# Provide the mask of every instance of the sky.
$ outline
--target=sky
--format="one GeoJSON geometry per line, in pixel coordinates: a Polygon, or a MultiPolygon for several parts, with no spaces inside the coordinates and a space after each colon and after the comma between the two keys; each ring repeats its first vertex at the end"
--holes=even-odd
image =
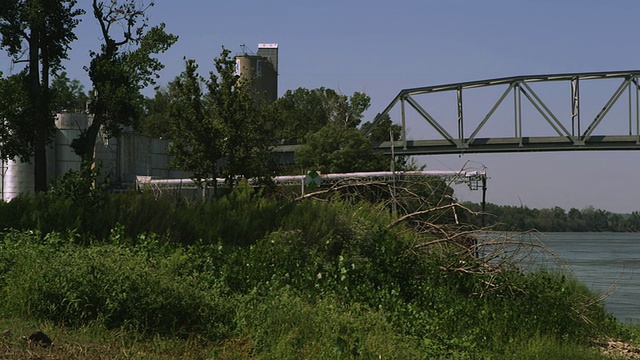
{"type": "MultiPolygon", "coordinates": [[[[401,89],[522,75],[611,71],[640,69],[640,50],[638,46],[640,2],[629,0],[419,0],[263,1],[157,0],[148,13],[151,24],[166,23],[166,30],[180,37],[178,42],[159,58],[165,65],[157,85],[166,85],[184,69],[184,58],[195,59],[204,75],[213,69],[213,59],[219,55],[223,46],[238,55],[243,44],[255,52],[259,43],[279,43],[279,93],[300,88],[329,87],[349,96],[355,91],[364,92],[371,97],[371,108],[367,111],[365,122],[384,109],[401,89]]],[[[523,205],[533,208],[561,207],[567,209],[591,206],[617,213],[640,211],[640,153],[634,151],[618,152],[572,152],[421,156],[415,160],[433,170],[459,170],[463,167],[486,168],[488,179],[487,201],[503,205],[523,205]]],[[[84,67],[89,63],[89,50],[98,50],[101,41],[97,24],[89,10],[76,30],[79,38],[74,44],[65,65],[70,78],[80,80],[89,90],[90,84],[84,67]]],[[[409,128],[409,139],[434,139],[429,126],[415,122],[409,128]]],[[[480,201],[482,192],[455,187],[460,200],[480,201]]],[[[19,71],[3,52],[0,56],[0,70],[7,74],[19,71]]],[[[446,113],[448,108],[439,101],[427,100],[429,111],[446,113]]],[[[445,116],[441,122],[455,129],[455,116],[448,124],[445,116]]],[[[80,6],[89,6],[89,0],[79,0],[80,6]]],[[[606,83],[600,91],[606,93],[611,85],[606,83]]],[[[567,89],[558,96],[570,97],[567,89]]],[[[557,106],[555,97],[549,101],[552,106],[557,106]]],[[[153,90],[148,88],[145,95],[152,96],[153,90]]]]}

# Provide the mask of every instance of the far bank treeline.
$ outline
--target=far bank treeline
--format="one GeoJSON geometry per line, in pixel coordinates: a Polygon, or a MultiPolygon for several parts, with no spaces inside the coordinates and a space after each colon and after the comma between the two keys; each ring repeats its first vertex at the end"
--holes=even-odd
{"type": "MultiPolygon", "coordinates": [[[[567,211],[559,207],[540,209],[535,209],[524,206],[506,206],[487,203],[486,207],[485,224],[495,230],[508,231],[527,231],[533,229],[544,232],[640,232],[640,211],[635,211],[630,214],[619,214],[600,209],[596,209],[592,206],[588,206],[583,209],[572,208],[567,211]]],[[[479,226],[481,221],[481,216],[473,216],[465,220],[469,223],[479,226]]],[[[464,206],[479,212],[481,208],[479,204],[468,203],[464,206]]]]}

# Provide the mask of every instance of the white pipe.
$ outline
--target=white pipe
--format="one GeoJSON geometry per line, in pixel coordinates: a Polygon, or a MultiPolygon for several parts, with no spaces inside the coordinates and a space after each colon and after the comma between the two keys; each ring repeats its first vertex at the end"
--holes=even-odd
{"type": "MultiPolygon", "coordinates": [[[[436,170],[425,170],[421,171],[408,171],[392,172],[388,171],[380,172],[363,172],[343,173],[319,174],[322,178],[330,180],[336,179],[359,178],[394,176],[428,176],[451,177],[460,177],[469,178],[475,176],[485,175],[485,171],[458,171],[436,170]]],[[[153,179],[147,176],[137,176],[137,184],[173,185],[187,185],[185,186],[195,185],[195,183],[191,178],[171,179],[153,179]]],[[[276,183],[298,181],[302,181],[306,175],[286,175],[284,176],[277,176],[273,178],[276,183]]],[[[220,178],[216,178],[217,183],[223,184],[226,179],[220,178]]],[[[209,179],[204,180],[209,182],[209,179]]]]}

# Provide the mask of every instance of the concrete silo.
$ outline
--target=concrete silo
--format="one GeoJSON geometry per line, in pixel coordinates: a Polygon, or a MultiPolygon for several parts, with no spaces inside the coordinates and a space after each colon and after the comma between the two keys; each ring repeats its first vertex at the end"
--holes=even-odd
{"type": "Polygon", "coordinates": [[[87,114],[77,114],[66,113],[62,114],[57,114],[55,124],[57,128],[55,139],[55,150],[54,173],[49,173],[49,177],[54,179],[62,176],[70,170],[79,171],[81,166],[81,158],[75,153],[71,147],[72,141],[78,137],[82,132],[88,128],[89,119],[87,114]]]}
{"type": "Polygon", "coordinates": [[[278,95],[278,74],[277,70],[278,56],[278,44],[259,44],[258,55],[246,54],[236,56],[236,71],[241,77],[252,80],[252,87],[255,91],[257,96],[262,99],[272,102],[276,100],[278,95]]]}
{"type": "MultiPolygon", "coordinates": [[[[35,173],[34,175],[35,166],[32,158],[28,161],[22,161],[19,157],[14,159],[2,162],[0,168],[2,177],[1,181],[0,190],[3,201],[9,201],[21,194],[32,194],[35,190],[35,173]]],[[[46,150],[47,174],[48,185],[55,177],[55,149],[49,146],[46,150]]]]}
{"type": "MultiPolygon", "coordinates": [[[[81,158],[75,154],[71,147],[71,143],[88,125],[88,116],[85,114],[57,114],[55,124],[57,128],[53,143],[47,147],[47,179],[49,185],[55,184],[56,180],[70,170],[80,170],[81,158]]],[[[15,159],[3,162],[0,168],[2,177],[2,182],[0,188],[3,200],[9,201],[21,194],[30,194],[34,192],[35,185],[34,168],[33,161],[24,162],[17,158],[15,159]]]]}
{"type": "Polygon", "coordinates": [[[34,166],[32,162],[23,162],[18,159],[5,161],[3,168],[2,187],[2,199],[5,201],[9,201],[21,194],[33,193],[35,185],[34,166]]]}

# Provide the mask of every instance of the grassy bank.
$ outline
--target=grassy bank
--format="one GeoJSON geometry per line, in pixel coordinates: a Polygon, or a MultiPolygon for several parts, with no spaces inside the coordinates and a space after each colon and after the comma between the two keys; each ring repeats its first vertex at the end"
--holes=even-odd
{"type": "Polygon", "coordinates": [[[203,203],[138,194],[113,195],[93,205],[91,212],[67,198],[44,195],[0,204],[0,221],[6,230],[0,236],[0,279],[2,330],[12,329],[1,341],[7,357],[19,358],[20,351],[44,352],[44,358],[71,358],[82,346],[114,355],[102,358],[264,358],[290,359],[309,358],[429,358],[564,358],[602,358],[593,341],[610,337],[633,339],[633,331],[617,323],[589,291],[569,275],[551,269],[525,273],[512,261],[487,264],[462,252],[457,242],[435,241],[433,236],[403,224],[392,226],[397,219],[375,204],[339,200],[323,201],[296,201],[256,194],[249,189],[239,189],[230,195],[203,203]],[[19,338],[28,334],[27,329],[48,331],[56,346],[47,349],[31,348],[19,338]],[[66,357],[55,352],[68,351],[66,357]]]}

